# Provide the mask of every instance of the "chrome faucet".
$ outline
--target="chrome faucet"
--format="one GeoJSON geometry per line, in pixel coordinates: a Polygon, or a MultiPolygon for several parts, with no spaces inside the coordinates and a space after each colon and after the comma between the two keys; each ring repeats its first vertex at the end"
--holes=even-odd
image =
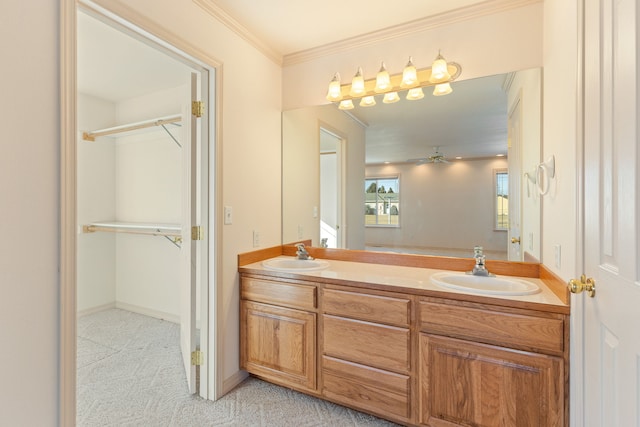
{"type": "Polygon", "coordinates": [[[313,257],[310,256],[306,249],[304,244],[303,243],[300,243],[296,244],[297,251],[296,252],[297,259],[302,260],[313,260],[313,257]]]}
{"type": "Polygon", "coordinates": [[[468,274],[479,276],[483,276],[487,277],[490,276],[496,276],[490,272],[486,269],[485,262],[486,257],[483,253],[483,248],[480,246],[474,246],[474,256],[476,263],[472,270],[468,274]]]}

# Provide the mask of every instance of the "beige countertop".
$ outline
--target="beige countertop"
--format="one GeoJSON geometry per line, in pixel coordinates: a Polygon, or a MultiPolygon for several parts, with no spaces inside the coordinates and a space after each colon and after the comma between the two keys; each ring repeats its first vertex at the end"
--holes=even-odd
{"type": "MultiPolygon", "coordinates": [[[[260,274],[277,277],[302,280],[307,280],[331,284],[355,286],[363,288],[371,288],[379,290],[398,291],[421,295],[489,303],[498,305],[541,309],[552,312],[569,313],[569,307],[558,298],[541,280],[529,277],[503,276],[507,278],[514,278],[534,283],[540,287],[541,291],[535,294],[527,295],[488,295],[457,290],[439,285],[431,281],[432,275],[446,270],[388,265],[358,262],[322,259],[329,263],[329,267],[322,270],[293,272],[284,272],[269,269],[263,266],[262,261],[242,266],[239,270],[244,273],[260,274]]],[[[281,256],[276,258],[294,259],[290,256],[281,256]]],[[[464,274],[456,271],[449,271],[454,274],[464,274]]]]}

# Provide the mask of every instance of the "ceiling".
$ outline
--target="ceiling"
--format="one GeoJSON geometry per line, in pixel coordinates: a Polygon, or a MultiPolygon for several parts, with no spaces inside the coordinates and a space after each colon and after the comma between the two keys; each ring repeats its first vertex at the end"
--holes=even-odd
{"type": "MultiPolygon", "coordinates": [[[[501,87],[505,76],[498,76],[484,81],[479,79],[455,82],[452,94],[441,97],[430,96],[429,89],[425,88],[426,97],[417,101],[401,101],[391,105],[381,104],[371,108],[357,108],[350,112],[367,125],[367,163],[398,162],[431,155],[437,146],[448,159],[459,155],[465,158],[494,156],[499,153],[506,154],[506,99],[501,87]]],[[[351,0],[347,2],[335,0],[311,1],[272,0],[268,2],[257,2],[253,0],[215,0],[217,4],[247,29],[285,55],[343,40],[363,34],[486,1],[468,0],[429,1],[423,0],[405,0],[401,8],[389,7],[389,3],[369,0],[351,0]]],[[[117,103],[125,99],[180,85],[185,81],[189,68],[173,58],[128,35],[117,30],[84,13],[78,13],[78,91],[117,103]]]]}

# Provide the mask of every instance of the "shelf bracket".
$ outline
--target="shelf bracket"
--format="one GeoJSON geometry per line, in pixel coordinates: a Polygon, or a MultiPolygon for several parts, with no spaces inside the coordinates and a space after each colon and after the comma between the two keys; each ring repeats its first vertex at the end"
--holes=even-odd
{"type": "Polygon", "coordinates": [[[160,125],[177,145],[181,148],[182,148],[182,146],[174,136],[167,128],[168,127],[164,126],[166,125],[161,123],[160,125]]]}

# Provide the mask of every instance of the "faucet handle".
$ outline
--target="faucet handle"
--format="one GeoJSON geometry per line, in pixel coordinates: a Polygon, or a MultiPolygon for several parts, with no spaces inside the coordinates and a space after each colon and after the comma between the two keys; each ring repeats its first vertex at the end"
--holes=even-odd
{"type": "Polygon", "coordinates": [[[483,247],[481,246],[474,246],[474,257],[482,256],[483,254],[483,247]]]}

